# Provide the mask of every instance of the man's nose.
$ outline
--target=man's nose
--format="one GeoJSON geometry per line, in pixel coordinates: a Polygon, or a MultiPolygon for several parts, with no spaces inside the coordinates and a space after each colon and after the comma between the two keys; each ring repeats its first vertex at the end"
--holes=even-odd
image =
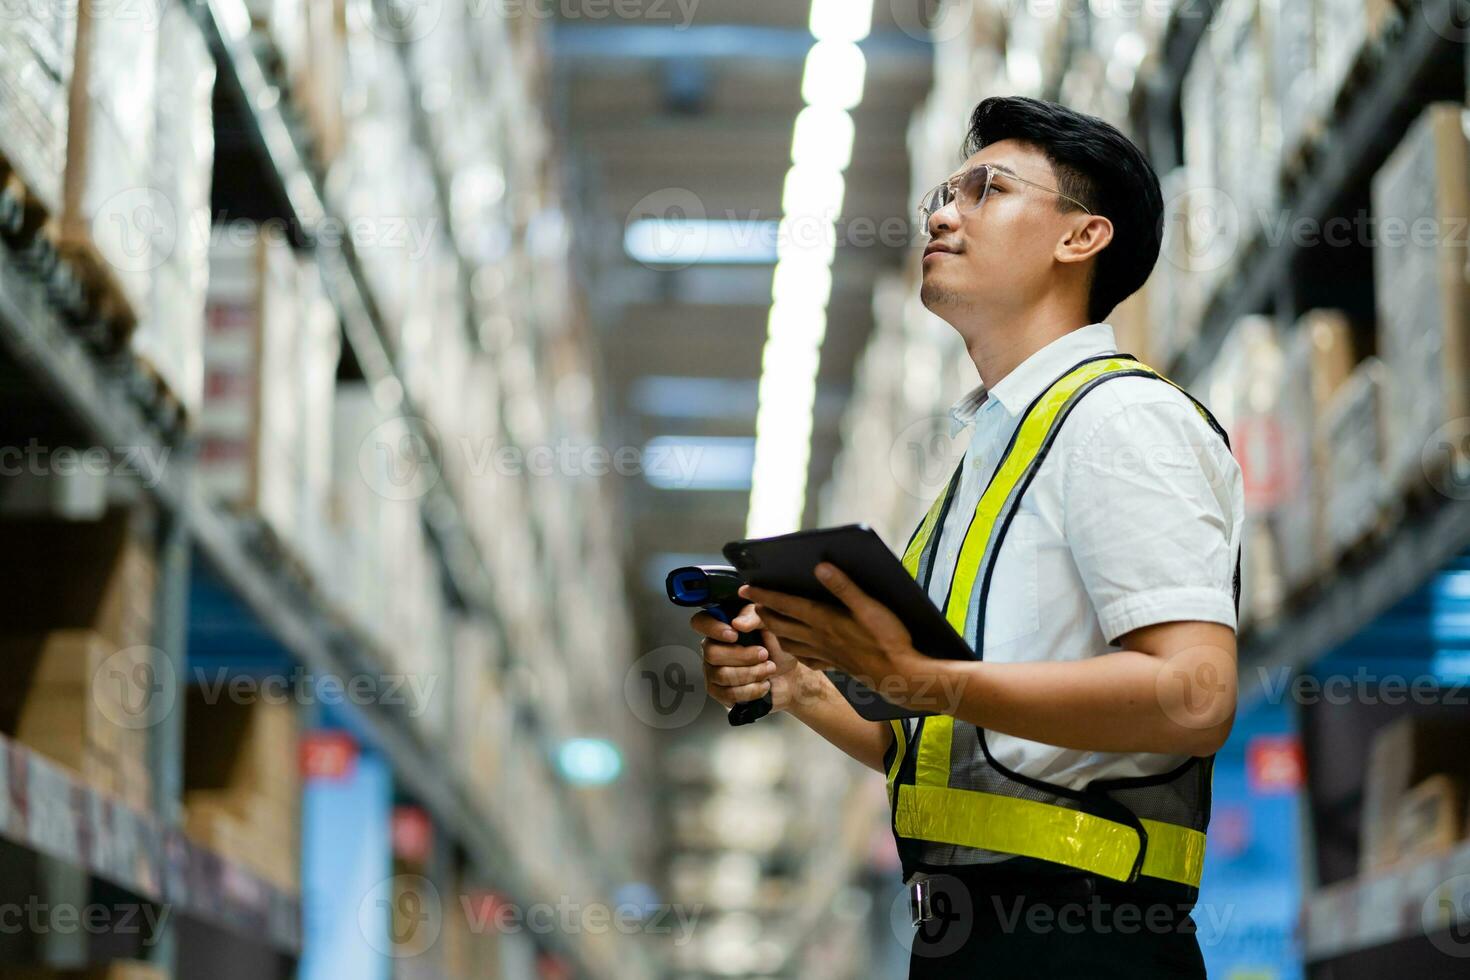
{"type": "Polygon", "coordinates": [[[958,211],[953,201],[943,207],[930,214],[927,221],[927,229],[930,239],[935,238],[945,231],[953,232],[958,226],[958,211]]]}

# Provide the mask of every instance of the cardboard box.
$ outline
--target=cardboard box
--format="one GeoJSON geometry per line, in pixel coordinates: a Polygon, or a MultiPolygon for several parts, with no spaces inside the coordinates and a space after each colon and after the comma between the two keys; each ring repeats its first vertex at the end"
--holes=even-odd
{"type": "Polygon", "coordinates": [[[1314,5],[1316,23],[1324,26],[1315,32],[1314,73],[1316,84],[1316,114],[1323,119],[1331,118],[1334,106],[1347,85],[1353,67],[1369,40],[1378,37],[1397,14],[1395,0],[1310,0],[1314,5]]]}
{"type": "Polygon", "coordinates": [[[169,226],[159,242],[148,307],[132,339],[132,348],[166,387],[190,423],[197,421],[203,398],[205,306],[209,271],[209,241],[211,225],[211,184],[214,153],[212,97],[216,66],[193,15],[183,6],[170,4],[161,9],[157,97],[151,188],[169,226]]]}
{"type": "Polygon", "coordinates": [[[1318,310],[1305,313],[1288,335],[1281,383],[1273,413],[1280,442],[1282,467],[1280,499],[1267,515],[1277,546],[1283,583],[1288,592],[1297,592],[1324,575],[1332,560],[1327,521],[1327,476],[1331,452],[1325,438],[1325,414],[1332,397],[1351,374],[1354,356],[1350,323],[1340,311],[1318,310]]]}
{"type": "Polygon", "coordinates": [[[1462,838],[1465,799],[1464,784],[1460,779],[1441,773],[1429,777],[1408,791],[1399,803],[1394,819],[1393,846],[1396,859],[1402,861],[1439,854],[1452,849],[1462,838]]]}
{"type": "Polygon", "coordinates": [[[307,319],[311,329],[303,330],[302,266],[287,242],[270,228],[245,225],[218,235],[210,250],[210,281],[205,348],[206,394],[200,425],[200,481],[211,496],[230,506],[259,515],[288,547],[300,539],[301,478],[312,469],[306,462],[306,435],[302,428],[302,411],[308,395],[303,389],[304,360],[321,355],[316,314],[307,319]]]}
{"type": "Polygon", "coordinates": [[[66,165],[69,81],[71,76],[75,30],[69,12],[69,5],[50,3],[11,4],[0,19],[0,173],[8,167],[40,212],[32,216],[32,227],[38,227],[45,217],[60,214],[62,198],[62,175],[66,165]]]}
{"type": "Polygon", "coordinates": [[[121,653],[99,633],[87,630],[60,630],[47,633],[12,633],[0,639],[0,658],[9,670],[7,683],[0,692],[0,732],[76,774],[81,781],[95,790],[119,797],[143,810],[151,809],[151,779],[146,770],[147,731],[131,723],[132,715],[123,700],[129,696],[112,672],[120,671],[125,679],[138,658],[134,649],[121,653]],[[140,771],[150,792],[148,797],[127,795],[127,785],[140,771]]]}
{"type": "Polygon", "coordinates": [[[198,688],[190,690],[186,720],[184,788],[185,829],[190,837],[287,892],[299,891],[300,817],[299,733],[296,704],[257,699],[244,704],[230,699],[227,686],[217,699],[198,688]]]}
{"type": "Polygon", "coordinates": [[[1365,770],[1360,848],[1360,870],[1368,874],[1388,867],[1404,856],[1400,851],[1401,844],[1415,844],[1414,832],[1435,829],[1433,800],[1444,789],[1424,788],[1413,801],[1414,809],[1400,834],[1398,821],[1412,787],[1418,787],[1433,775],[1449,776],[1462,788],[1470,778],[1470,758],[1463,749],[1470,740],[1470,722],[1460,719],[1404,717],[1381,728],[1374,735],[1365,770]]]}
{"type": "Polygon", "coordinates": [[[1335,557],[1354,548],[1382,527],[1390,501],[1384,465],[1386,446],[1384,399],[1386,368],[1376,357],[1363,360],[1333,397],[1326,410],[1323,427],[1328,462],[1326,503],[1329,544],[1335,557]]]}
{"type": "Polygon", "coordinates": [[[126,511],[114,510],[98,521],[75,522],[55,520],[0,521],[0,535],[14,554],[25,556],[23,560],[0,564],[0,618],[11,632],[47,632],[60,629],[86,629],[101,635],[113,650],[151,644],[157,571],[151,542],[126,511]]]}
{"type": "Polygon", "coordinates": [[[1373,249],[1379,326],[1378,351],[1389,371],[1390,420],[1393,428],[1389,468],[1394,487],[1403,489],[1439,476],[1426,470],[1426,449],[1431,466],[1451,466],[1462,473],[1469,464],[1460,438],[1436,439],[1436,431],[1447,422],[1470,414],[1470,284],[1465,277],[1470,245],[1470,151],[1465,133],[1470,117],[1460,105],[1443,103],[1430,106],[1411,126],[1404,139],[1372,181],[1373,213],[1381,237],[1373,249]]]}
{"type": "Polygon", "coordinates": [[[69,94],[68,139],[61,208],[55,231],[62,249],[103,292],[105,316],[130,330],[148,306],[158,216],[149,192],[154,126],[159,31],[141,11],[128,5],[84,3],[75,5],[75,56],[69,94]]]}
{"type": "Polygon", "coordinates": [[[1317,86],[1317,0],[1265,0],[1271,23],[1271,83],[1279,124],[1283,160],[1290,160],[1303,144],[1320,126],[1316,112],[1317,86]]]}

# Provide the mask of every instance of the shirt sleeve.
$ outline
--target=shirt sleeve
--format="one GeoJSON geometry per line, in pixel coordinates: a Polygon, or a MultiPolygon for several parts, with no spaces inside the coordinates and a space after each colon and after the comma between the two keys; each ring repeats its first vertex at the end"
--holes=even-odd
{"type": "Polygon", "coordinates": [[[1064,534],[1105,636],[1111,641],[1132,630],[1157,623],[1188,620],[1216,622],[1236,627],[1235,580],[1241,476],[1238,465],[1192,404],[1181,396],[1151,401],[1105,405],[1102,413],[1085,419],[1076,439],[1070,441],[1063,482],[1064,534]]]}

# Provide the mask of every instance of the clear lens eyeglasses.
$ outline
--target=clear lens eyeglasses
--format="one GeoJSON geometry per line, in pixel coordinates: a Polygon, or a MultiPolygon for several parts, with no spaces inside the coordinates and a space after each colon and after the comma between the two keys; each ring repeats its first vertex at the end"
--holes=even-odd
{"type": "Polygon", "coordinates": [[[930,216],[953,202],[961,214],[973,212],[990,196],[994,180],[1011,181],[1032,186],[1065,199],[1089,214],[1094,213],[1079,201],[1056,190],[997,169],[989,164],[979,164],[945,180],[929,191],[917,207],[923,223],[926,229],[930,216]]]}

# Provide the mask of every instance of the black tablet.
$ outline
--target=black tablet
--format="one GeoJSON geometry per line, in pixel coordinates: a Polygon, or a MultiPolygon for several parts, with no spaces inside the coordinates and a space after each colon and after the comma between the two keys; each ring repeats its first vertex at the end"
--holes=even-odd
{"type": "MultiPolygon", "coordinates": [[[[864,523],[729,542],[722,553],[749,584],[838,605],[838,601],[814,575],[813,569],[819,562],[827,560],[845,572],[860,588],[895,612],[910,631],[915,648],[929,656],[944,659],[973,660],[974,653],[878,535],[864,523]]],[[[933,714],[899,707],[844,673],[833,670],[827,674],[864,719],[884,720],[933,714]]]]}

